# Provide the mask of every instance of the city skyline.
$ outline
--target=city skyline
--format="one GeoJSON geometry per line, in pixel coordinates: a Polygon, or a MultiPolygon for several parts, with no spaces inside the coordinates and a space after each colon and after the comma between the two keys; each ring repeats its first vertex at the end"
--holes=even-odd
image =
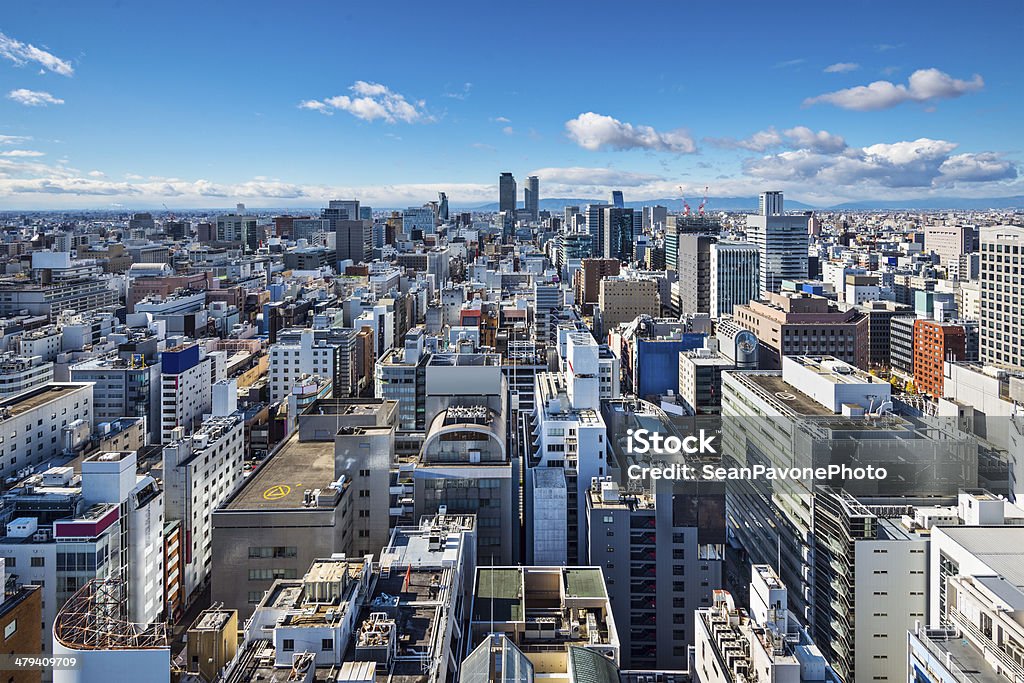
{"type": "Polygon", "coordinates": [[[753,196],[768,186],[815,207],[862,199],[885,201],[934,197],[1006,197],[1024,194],[1019,172],[1021,141],[1014,115],[1022,91],[1011,38],[1020,18],[1020,7],[912,3],[885,7],[886,22],[863,22],[879,5],[868,2],[842,7],[792,3],[755,22],[747,15],[760,6],[672,9],[649,5],[632,10],[639,30],[632,50],[604,50],[589,42],[622,7],[609,4],[520,5],[515,21],[551,32],[550,50],[536,50],[514,38],[494,40],[501,16],[471,5],[451,4],[444,11],[410,4],[340,9],[324,4],[292,17],[267,4],[192,5],[174,13],[127,2],[112,9],[66,3],[11,7],[0,28],[0,209],[214,208],[243,202],[252,207],[316,207],[336,198],[356,197],[370,206],[398,207],[431,201],[443,190],[456,208],[496,202],[498,172],[511,170],[519,181],[537,175],[542,197],[603,197],[620,188],[631,202],[683,196],[753,196]]]}

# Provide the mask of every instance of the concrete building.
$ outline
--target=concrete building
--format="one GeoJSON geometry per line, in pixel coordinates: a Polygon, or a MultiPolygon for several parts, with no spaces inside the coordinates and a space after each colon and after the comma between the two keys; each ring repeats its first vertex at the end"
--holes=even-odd
{"type": "Polygon", "coordinates": [[[69,375],[72,382],[87,382],[93,384],[93,417],[96,423],[111,422],[123,417],[137,417],[146,419],[151,442],[158,443],[161,439],[162,421],[157,418],[161,409],[161,366],[158,361],[147,359],[145,354],[128,353],[126,358],[122,353],[118,357],[92,359],[70,366],[69,375]]]}
{"type": "Polygon", "coordinates": [[[424,348],[424,327],[417,327],[406,333],[403,348],[390,349],[376,362],[374,379],[375,387],[374,395],[378,398],[397,401],[398,405],[398,429],[404,431],[423,431],[425,427],[425,415],[426,389],[425,385],[426,367],[431,354],[424,348]]]}
{"type": "Polygon", "coordinates": [[[238,611],[240,619],[247,619],[276,579],[297,579],[318,558],[341,552],[349,545],[350,483],[344,478],[335,477],[334,439],[326,441],[305,441],[297,431],[260,465],[211,517],[213,554],[211,583],[213,600],[238,611]]]}
{"type": "Polygon", "coordinates": [[[685,491],[667,482],[623,488],[607,477],[593,480],[585,498],[588,535],[588,563],[602,569],[613,613],[620,630],[621,660],[624,668],[646,670],[680,670],[688,668],[688,648],[695,643],[694,610],[711,605],[713,587],[722,585],[724,561],[724,527],[717,528],[708,520],[698,520],[696,514],[683,514],[683,509],[694,511],[702,507],[689,504],[699,499],[696,485],[685,491]]]}
{"type": "Polygon", "coordinates": [[[806,215],[784,215],[782,193],[762,193],[767,199],[760,202],[760,214],[748,215],[746,222],[746,239],[758,246],[760,291],[762,297],[779,291],[783,280],[806,278],[808,274],[808,219],[806,215]]]}
{"type": "Polygon", "coordinates": [[[509,212],[514,213],[516,209],[517,197],[517,190],[515,178],[511,172],[502,172],[499,178],[499,212],[509,212]]]}
{"type": "Polygon", "coordinates": [[[945,363],[966,360],[966,346],[967,336],[963,327],[952,323],[918,319],[914,323],[913,333],[914,345],[914,385],[917,391],[935,398],[944,397],[944,387],[945,363]]]}
{"type": "MultiPolygon", "coordinates": [[[[11,589],[7,588],[7,573],[0,559],[0,630],[0,644],[6,653],[27,656],[42,654],[42,639],[40,629],[35,626],[42,621],[42,590],[37,585],[24,585],[11,589]]],[[[41,679],[41,670],[25,669],[4,671],[9,683],[38,683],[41,679]]]]}
{"type": "Polygon", "coordinates": [[[768,294],[765,299],[734,307],[733,316],[736,323],[754,333],[760,342],[760,364],[763,369],[779,369],[782,357],[790,355],[825,355],[834,356],[859,368],[868,368],[867,317],[855,309],[841,310],[823,297],[805,294],[787,293],[783,294],[768,294]]]}
{"type": "Polygon", "coordinates": [[[1024,303],[1014,302],[1011,293],[1012,287],[1017,285],[1018,275],[1012,273],[1013,258],[1019,259],[1024,248],[1024,227],[1006,226],[982,227],[980,239],[981,256],[980,341],[981,363],[1012,369],[1024,369],[1024,303]]]}
{"type": "Polygon", "coordinates": [[[210,412],[212,407],[212,385],[225,377],[226,369],[223,362],[223,355],[206,354],[204,349],[197,342],[166,350],[161,355],[161,410],[160,414],[161,432],[161,443],[169,443],[175,430],[180,428],[183,435],[188,435],[201,424],[204,415],[210,412]]]}
{"type": "Polygon", "coordinates": [[[841,486],[854,497],[955,496],[960,489],[978,486],[978,446],[975,440],[958,429],[954,420],[892,414],[889,384],[836,359],[825,357],[786,357],[781,372],[723,372],[722,452],[740,454],[736,466],[750,466],[756,462],[777,467],[819,467],[842,463],[849,467],[885,467],[885,479],[837,477],[768,481],[738,480],[727,482],[726,499],[731,542],[740,544],[753,563],[780,565],[779,573],[789,590],[794,613],[802,623],[813,623],[815,613],[828,599],[817,600],[814,562],[815,534],[812,527],[814,487],[818,485],[841,486]],[[926,466],[939,446],[948,467],[938,471],[926,466]]]}
{"type": "Polygon", "coordinates": [[[621,263],[618,259],[596,258],[583,258],[581,262],[581,269],[574,274],[574,290],[576,302],[582,306],[587,313],[599,300],[600,283],[603,279],[616,276],[620,274],[621,263]]]}
{"type": "Polygon", "coordinates": [[[678,376],[678,395],[688,414],[693,415],[717,414],[721,412],[722,383],[721,374],[723,370],[735,369],[735,362],[718,352],[718,340],[714,338],[707,338],[704,348],[679,353],[678,376]]]}
{"type": "Polygon", "coordinates": [[[645,315],[656,317],[660,315],[661,309],[658,286],[654,280],[628,278],[619,276],[602,278],[599,285],[598,304],[601,322],[604,329],[609,329],[619,324],[633,321],[637,316],[645,315]]]}
{"type": "MultiPolygon", "coordinates": [[[[244,421],[242,412],[225,412],[208,418],[191,436],[184,436],[180,430],[173,430],[171,441],[163,448],[162,475],[164,483],[166,518],[167,522],[180,521],[182,533],[182,599],[188,605],[210,578],[214,553],[211,519],[213,513],[242,483],[245,454],[244,421]]],[[[222,385],[234,391],[234,381],[222,385]]]]}
{"type": "Polygon", "coordinates": [[[751,565],[749,612],[738,607],[729,591],[715,589],[713,603],[710,607],[698,609],[695,617],[697,633],[692,674],[698,683],[739,683],[753,679],[791,683],[838,680],[815,645],[808,640],[788,611],[788,591],[769,565],[751,565]]]}
{"type": "Polygon", "coordinates": [[[0,446],[0,475],[5,478],[55,458],[79,445],[83,430],[86,437],[93,422],[92,384],[71,382],[67,383],[52,383],[0,400],[0,446]]]}
{"type": "Polygon", "coordinates": [[[601,569],[597,567],[557,567],[522,566],[477,568],[475,579],[469,623],[469,651],[493,634],[503,634],[529,658],[537,671],[550,673],[555,679],[568,675],[569,651],[574,647],[586,648],[603,656],[618,666],[620,659],[620,647],[617,628],[606,591],[601,569]]]}

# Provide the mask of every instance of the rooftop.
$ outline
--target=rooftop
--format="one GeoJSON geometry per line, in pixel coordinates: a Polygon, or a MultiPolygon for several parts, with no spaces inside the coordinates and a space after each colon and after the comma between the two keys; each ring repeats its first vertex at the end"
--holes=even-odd
{"type": "Polygon", "coordinates": [[[73,392],[89,388],[91,383],[50,383],[0,400],[0,419],[8,419],[30,411],[73,392]]]}
{"type": "Polygon", "coordinates": [[[241,488],[225,505],[226,510],[304,509],[305,490],[326,489],[334,482],[334,442],[299,441],[297,432],[278,450],[263,462],[247,479],[241,488]]]}

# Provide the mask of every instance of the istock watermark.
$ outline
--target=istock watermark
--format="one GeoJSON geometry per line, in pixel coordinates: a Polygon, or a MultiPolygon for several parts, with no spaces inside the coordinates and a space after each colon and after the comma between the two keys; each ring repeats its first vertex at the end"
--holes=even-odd
{"type": "Polygon", "coordinates": [[[860,467],[851,467],[847,465],[831,465],[823,467],[804,467],[782,468],[757,465],[746,467],[724,467],[712,465],[695,466],[680,464],[649,466],[633,464],[628,467],[627,476],[633,480],[658,480],[662,479],[684,481],[720,481],[754,479],[779,480],[823,480],[840,479],[848,481],[853,480],[884,480],[888,474],[885,468],[872,466],[860,467]]]}

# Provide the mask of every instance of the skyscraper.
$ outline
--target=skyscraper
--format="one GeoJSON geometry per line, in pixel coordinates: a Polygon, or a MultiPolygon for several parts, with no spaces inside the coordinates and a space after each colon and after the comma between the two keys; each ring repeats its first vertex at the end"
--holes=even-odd
{"type": "Polygon", "coordinates": [[[336,240],[337,260],[342,261],[350,259],[356,264],[366,260],[372,252],[372,220],[366,221],[359,219],[360,209],[358,200],[331,200],[328,207],[321,210],[321,218],[328,220],[330,230],[336,233],[336,240]]]}
{"type": "Polygon", "coordinates": [[[634,219],[634,213],[632,209],[609,207],[603,209],[604,216],[603,255],[606,258],[616,258],[625,262],[631,262],[634,258],[635,242],[634,219]]]}
{"type": "Polygon", "coordinates": [[[500,174],[499,183],[499,211],[506,211],[514,214],[516,207],[517,188],[515,179],[511,172],[504,172],[500,174]]]}
{"type": "Polygon", "coordinates": [[[604,221],[605,217],[604,209],[609,208],[609,204],[589,204],[585,208],[587,231],[591,237],[593,247],[592,254],[603,254],[605,237],[605,225],[604,221]]]}
{"type": "Polygon", "coordinates": [[[539,180],[537,176],[528,176],[524,191],[524,204],[525,208],[530,214],[534,221],[539,220],[539,180]]]}
{"type": "Polygon", "coordinates": [[[447,196],[445,192],[439,192],[438,213],[438,218],[442,221],[446,222],[449,218],[449,205],[447,196]]]}
{"type": "Polygon", "coordinates": [[[759,194],[759,201],[758,214],[764,216],[770,216],[783,215],[783,193],[780,191],[767,191],[759,194]]]}
{"type": "Polygon", "coordinates": [[[714,318],[731,314],[735,305],[746,304],[759,296],[759,253],[756,245],[740,242],[726,241],[712,244],[710,248],[710,280],[709,313],[714,318]]]}
{"type": "Polygon", "coordinates": [[[758,246],[760,271],[759,275],[761,295],[779,291],[784,279],[800,279],[808,277],[808,248],[807,215],[787,216],[782,213],[783,201],[781,192],[765,192],[760,195],[760,214],[747,216],[747,239],[758,246]]]}
{"type": "Polygon", "coordinates": [[[611,193],[611,201],[612,205],[616,208],[624,208],[624,204],[623,195],[622,191],[618,190],[613,190],[611,193]]]}
{"type": "Polygon", "coordinates": [[[1024,227],[1002,225],[981,228],[980,277],[980,336],[981,362],[1011,369],[1024,369],[1024,329],[1024,306],[1019,301],[1019,297],[1011,294],[1016,285],[1011,282],[1011,276],[1016,282],[1018,275],[1010,275],[1017,266],[1014,262],[1024,255],[1024,227]]]}

